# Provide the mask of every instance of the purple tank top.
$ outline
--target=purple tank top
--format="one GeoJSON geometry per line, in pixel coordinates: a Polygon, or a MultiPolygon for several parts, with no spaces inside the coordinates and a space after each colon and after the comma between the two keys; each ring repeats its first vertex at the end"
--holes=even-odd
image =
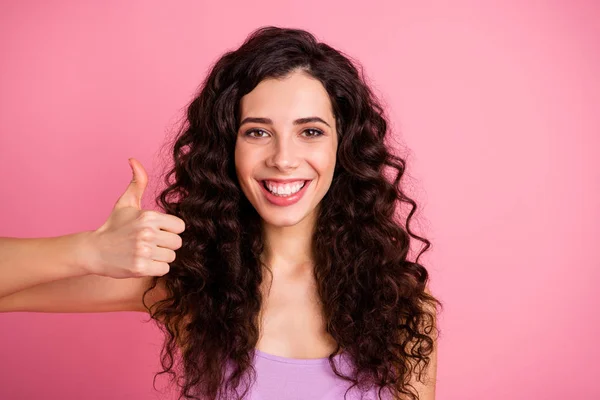
{"type": "MultiPolygon", "coordinates": [[[[249,400],[336,400],[344,399],[344,393],[353,384],[338,377],[333,371],[327,358],[311,359],[304,359],[288,358],[265,353],[256,348],[254,365],[257,373],[256,380],[250,389],[249,400]]],[[[358,387],[354,387],[346,396],[346,400],[378,400],[378,388],[374,388],[368,391],[362,392],[358,387]]],[[[350,375],[351,367],[347,357],[342,354],[334,356],[334,361],[340,372],[350,375]]],[[[382,391],[382,400],[392,399],[388,391],[382,391]]]]}

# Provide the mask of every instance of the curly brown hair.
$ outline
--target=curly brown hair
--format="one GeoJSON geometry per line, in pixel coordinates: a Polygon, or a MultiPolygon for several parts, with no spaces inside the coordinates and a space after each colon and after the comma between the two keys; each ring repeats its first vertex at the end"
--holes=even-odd
{"type": "Polygon", "coordinates": [[[427,291],[428,272],[417,260],[432,244],[411,231],[410,222],[418,206],[399,186],[407,164],[404,159],[395,155],[385,142],[388,124],[383,108],[350,58],[303,30],[266,26],[253,31],[238,49],[225,53],[213,66],[196,96],[187,107],[186,120],[172,143],[173,164],[164,178],[167,187],[155,199],[166,213],[180,217],[187,225],[181,236],[183,243],[168,274],[153,279],[153,285],[144,296],[162,279],[169,295],[147,309],[166,335],[161,355],[162,374],[167,373],[175,380],[180,372],[183,377],[179,398],[217,399],[224,393],[234,393],[240,399],[248,393],[249,385],[240,394],[237,389],[245,377],[257,378],[253,363],[255,346],[259,338],[258,319],[262,299],[259,287],[263,278],[261,255],[264,247],[260,217],[241,191],[234,165],[234,151],[240,116],[240,99],[266,78],[281,78],[296,70],[303,71],[321,82],[329,95],[335,116],[339,143],[333,181],[320,206],[313,240],[314,274],[328,332],[338,344],[338,349],[328,357],[336,375],[360,387],[375,385],[388,389],[397,398],[419,399],[410,382],[417,371],[420,379],[429,362],[439,331],[436,324],[437,307],[443,304],[427,291]],[[353,376],[341,374],[332,359],[341,349],[349,355],[355,368],[353,376]],[[411,237],[425,244],[413,263],[408,260],[411,237]],[[403,202],[411,207],[404,219],[396,211],[403,202]],[[228,377],[222,366],[229,363],[234,366],[228,377]]]}

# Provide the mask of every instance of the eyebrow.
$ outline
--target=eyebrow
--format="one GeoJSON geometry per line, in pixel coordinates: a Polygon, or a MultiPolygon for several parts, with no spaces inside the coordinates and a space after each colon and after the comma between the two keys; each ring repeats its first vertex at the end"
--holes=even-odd
{"type": "MultiPolygon", "coordinates": [[[[320,118],[315,116],[300,118],[293,121],[293,125],[300,125],[312,122],[320,122],[326,125],[331,128],[327,122],[320,118]]],[[[240,128],[243,124],[252,122],[257,123],[268,124],[272,125],[273,121],[269,118],[249,117],[245,117],[240,124],[240,128]]]]}

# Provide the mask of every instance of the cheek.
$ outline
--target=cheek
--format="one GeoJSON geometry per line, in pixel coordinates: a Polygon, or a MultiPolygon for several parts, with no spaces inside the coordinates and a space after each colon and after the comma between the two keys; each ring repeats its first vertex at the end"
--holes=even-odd
{"type": "Polygon", "coordinates": [[[241,148],[236,147],[235,156],[235,165],[236,171],[240,180],[246,179],[251,169],[251,161],[248,156],[248,152],[241,148]]]}
{"type": "Polygon", "coordinates": [[[239,160],[236,160],[236,164],[235,166],[238,183],[243,192],[247,195],[248,187],[249,171],[246,165],[239,160]]]}
{"type": "Polygon", "coordinates": [[[332,177],[335,166],[336,158],[336,154],[329,151],[325,151],[323,152],[314,154],[313,161],[314,168],[318,171],[319,175],[326,177],[332,177]]]}

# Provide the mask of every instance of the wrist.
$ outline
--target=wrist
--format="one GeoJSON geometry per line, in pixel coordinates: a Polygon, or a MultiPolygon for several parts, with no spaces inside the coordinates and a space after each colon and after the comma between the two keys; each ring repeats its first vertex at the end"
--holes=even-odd
{"type": "Polygon", "coordinates": [[[72,261],[73,267],[77,268],[82,274],[93,274],[95,270],[96,260],[96,251],[94,245],[94,241],[93,237],[94,231],[84,231],[73,234],[73,254],[72,261]]]}

